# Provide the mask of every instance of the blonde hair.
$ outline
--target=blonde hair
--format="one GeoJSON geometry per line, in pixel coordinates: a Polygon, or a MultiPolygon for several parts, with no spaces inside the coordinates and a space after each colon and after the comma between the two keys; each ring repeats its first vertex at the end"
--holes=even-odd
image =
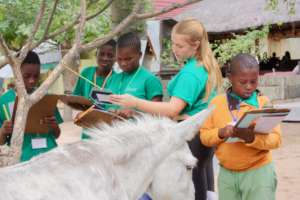
{"type": "Polygon", "coordinates": [[[205,100],[208,100],[212,91],[221,87],[222,81],[222,77],[221,73],[220,68],[217,62],[209,45],[208,35],[204,27],[198,20],[194,19],[186,19],[179,22],[173,27],[172,32],[173,33],[188,36],[189,38],[189,43],[193,44],[199,40],[200,44],[195,56],[198,61],[202,62],[208,74],[208,78],[205,91],[205,100]]]}

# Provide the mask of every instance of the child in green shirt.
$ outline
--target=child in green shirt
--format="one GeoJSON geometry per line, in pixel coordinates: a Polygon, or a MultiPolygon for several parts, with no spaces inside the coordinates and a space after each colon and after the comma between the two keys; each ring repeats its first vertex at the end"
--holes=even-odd
{"type": "MultiPolygon", "coordinates": [[[[30,160],[34,156],[49,151],[57,146],[55,139],[59,137],[60,133],[60,129],[58,123],[62,123],[62,119],[57,109],[55,115],[55,116],[44,117],[43,123],[47,124],[50,128],[49,132],[45,134],[33,133],[24,133],[24,139],[22,148],[21,161],[25,161],[30,160]],[[34,141],[38,141],[43,142],[43,146],[39,146],[34,145],[34,141]]],[[[12,89],[10,89],[0,97],[0,128],[0,145],[10,144],[10,140],[13,129],[13,125],[11,119],[12,112],[16,96],[16,92],[12,89]]],[[[40,61],[38,56],[35,52],[29,51],[26,57],[21,65],[21,71],[26,89],[28,93],[32,93],[37,86],[40,74],[40,61]]]]}
{"type": "MultiPolygon", "coordinates": [[[[81,76],[82,76],[91,81],[100,88],[104,89],[108,88],[111,83],[111,78],[115,73],[112,68],[113,65],[115,61],[116,42],[112,39],[107,42],[99,48],[97,50],[97,54],[96,54],[98,66],[95,66],[87,67],[81,72],[81,76]]],[[[90,93],[92,89],[94,86],[90,83],[83,79],[79,77],[75,87],[72,94],[82,96],[88,98],[90,98],[90,93]]]]}
{"type": "MultiPolygon", "coordinates": [[[[139,98],[151,101],[161,101],[163,94],[162,86],[160,80],[153,74],[144,67],[139,64],[140,59],[142,54],[141,51],[141,47],[140,38],[135,34],[131,32],[122,35],[118,38],[117,43],[117,61],[119,65],[123,72],[116,74],[112,77],[112,83],[110,86],[111,91],[115,94],[129,94],[139,98]]],[[[132,115],[132,111],[125,109],[121,109],[117,113],[124,117],[128,117],[132,115]]]]}

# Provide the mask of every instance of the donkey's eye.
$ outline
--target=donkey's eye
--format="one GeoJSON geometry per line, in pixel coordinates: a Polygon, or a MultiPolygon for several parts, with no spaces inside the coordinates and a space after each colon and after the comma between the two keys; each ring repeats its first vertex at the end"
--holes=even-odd
{"type": "Polygon", "coordinates": [[[186,168],[189,172],[190,171],[193,169],[193,166],[188,166],[187,164],[186,168]]]}

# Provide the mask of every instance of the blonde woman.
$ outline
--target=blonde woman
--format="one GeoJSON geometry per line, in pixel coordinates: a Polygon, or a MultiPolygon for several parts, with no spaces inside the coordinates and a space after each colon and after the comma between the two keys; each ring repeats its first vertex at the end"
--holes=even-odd
{"type": "MultiPolygon", "coordinates": [[[[199,21],[192,19],[187,19],[176,24],[173,29],[171,35],[173,52],[179,62],[184,63],[180,71],[168,84],[167,89],[170,99],[168,102],[154,102],[141,99],[135,97],[127,94],[121,95],[111,95],[110,99],[112,103],[126,107],[130,107],[145,112],[167,116],[173,118],[180,116],[184,118],[191,116],[206,108],[211,99],[215,96],[217,88],[221,85],[221,73],[218,65],[214,57],[209,45],[207,32],[203,26],[199,21]]],[[[213,149],[203,146],[198,135],[189,144],[193,153],[199,160],[198,165],[193,171],[193,179],[196,193],[195,200],[207,200],[207,191],[214,191],[213,180],[212,163],[213,149]],[[205,170],[209,167],[209,171],[205,170]]]]}

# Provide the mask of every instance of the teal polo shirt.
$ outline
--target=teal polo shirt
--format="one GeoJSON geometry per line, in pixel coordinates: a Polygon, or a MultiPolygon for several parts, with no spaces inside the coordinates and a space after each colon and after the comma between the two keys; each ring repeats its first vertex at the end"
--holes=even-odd
{"type": "Polygon", "coordinates": [[[204,100],[205,95],[205,91],[208,78],[208,73],[203,65],[198,65],[196,58],[192,58],[187,60],[187,61],[183,67],[178,73],[169,83],[167,87],[168,94],[172,97],[176,97],[183,100],[188,105],[184,109],[180,114],[186,114],[191,116],[206,108],[207,108],[208,104],[212,98],[216,95],[215,89],[209,96],[208,100],[204,100]]]}

